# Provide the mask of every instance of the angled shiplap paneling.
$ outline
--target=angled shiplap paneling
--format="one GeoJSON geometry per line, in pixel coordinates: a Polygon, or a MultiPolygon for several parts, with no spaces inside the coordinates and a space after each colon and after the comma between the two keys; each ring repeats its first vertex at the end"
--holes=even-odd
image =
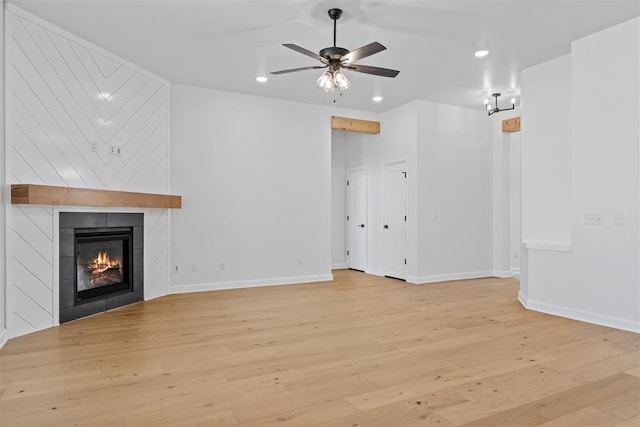
{"type": "MultiPolygon", "coordinates": [[[[169,83],[20,9],[10,6],[6,15],[7,125],[8,176],[11,183],[32,183],[87,188],[166,193],[169,185],[168,107],[169,83]],[[111,155],[112,146],[120,149],[120,156],[111,155]]],[[[54,227],[58,210],[47,206],[12,206],[7,223],[8,260],[7,307],[8,328],[11,337],[52,326],[58,317],[55,312],[58,280],[55,276],[57,233],[54,227]]],[[[166,295],[168,288],[168,263],[169,216],[166,210],[145,209],[145,299],[166,295]]]]}
{"type": "Polygon", "coordinates": [[[169,249],[168,245],[169,235],[169,231],[168,210],[149,209],[144,211],[145,221],[145,231],[144,276],[144,287],[145,299],[151,299],[168,294],[169,260],[169,249]]]}

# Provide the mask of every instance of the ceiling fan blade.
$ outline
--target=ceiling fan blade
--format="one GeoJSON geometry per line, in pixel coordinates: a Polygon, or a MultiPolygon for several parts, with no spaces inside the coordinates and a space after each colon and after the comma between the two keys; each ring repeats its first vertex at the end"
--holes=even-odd
{"type": "Polygon", "coordinates": [[[272,72],[269,74],[275,75],[288,73],[300,71],[315,69],[318,69],[327,68],[327,66],[307,66],[309,67],[305,67],[290,69],[283,70],[272,72]]]}
{"type": "Polygon", "coordinates": [[[328,60],[322,57],[316,53],[301,47],[294,44],[284,44],[282,45],[286,47],[315,59],[316,59],[324,63],[328,63],[328,60]]]}
{"type": "Polygon", "coordinates": [[[353,64],[349,65],[343,67],[357,72],[358,72],[380,76],[395,78],[399,74],[399,70],[395,70],[377,67],[362,65],[353,64]]]}
{"type": "Polygon", "coordinates": [[[340,60],[342,62],[346,62],[351,63],[380,52],[386,49],[385,46],[377,42],[374,42],[359,48],[341,57],[340,60]]]}

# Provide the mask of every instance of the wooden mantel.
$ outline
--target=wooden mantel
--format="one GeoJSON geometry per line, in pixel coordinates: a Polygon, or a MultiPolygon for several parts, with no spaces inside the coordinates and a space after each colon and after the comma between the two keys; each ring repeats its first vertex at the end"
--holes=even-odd
{"type": "Polygon", "coordinates": [[[29,184],[11,184],[11,204],[59,205],[103,207],[125,207],[181,209],[181,196],[160,194],[130,192],[53,186],[29,184]]]}

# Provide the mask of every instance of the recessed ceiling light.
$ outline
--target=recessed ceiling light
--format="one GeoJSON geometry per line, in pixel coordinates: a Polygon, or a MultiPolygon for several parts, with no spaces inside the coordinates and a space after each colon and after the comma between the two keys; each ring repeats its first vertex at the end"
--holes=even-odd
{"type": "Polygon", "coordinates": [[[489,51],[487,50],[479,50],[474,53],[474,55],[478,58],[487,56],[489,53],[489,51]]]}
{"type": "Polygon", "coordinates": [[[383,99],[383,97],[381,96],[375,96],[371,99],[375,102],[381,102],[383,99]]]}
{"type": "Polygon", "coordinates": [[[256,81],[262,83],[264,83],[268,81],[268,78],[264,76],[258,76],[257,78],[256,76],[256,81]]]}

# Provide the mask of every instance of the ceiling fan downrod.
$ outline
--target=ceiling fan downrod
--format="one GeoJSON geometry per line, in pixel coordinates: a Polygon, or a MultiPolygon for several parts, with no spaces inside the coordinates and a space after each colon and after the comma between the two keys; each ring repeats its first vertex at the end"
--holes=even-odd
{"type": "Polygon", "coordinates": [[[340,18],[342,14],[342,10],[338,8],[333,8],[328,10],[328,14],[330,18],[331,19],[332,19],[334,23],[333,30],[333,47],[336,47],[336,40],[337,24],[337,20],[340,19],[340,18]]]}

